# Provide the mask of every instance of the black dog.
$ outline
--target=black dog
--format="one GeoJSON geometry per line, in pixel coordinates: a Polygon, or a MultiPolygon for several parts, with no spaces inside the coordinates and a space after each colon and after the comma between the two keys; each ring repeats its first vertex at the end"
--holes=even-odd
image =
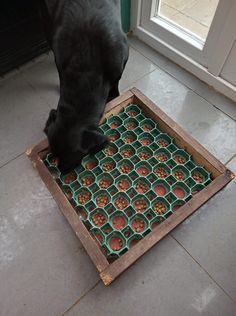
{"type": "Polygon", "coordinates": [[[41,0],[41,8],[47,39],[53,50],[60,80],[60,96],[57,109],[50,112],[46,125],[45,130],[52,153],[59,158],[59,168],[64,173],[77,166],[85,155],[95,153],[105,147],[108,143],[108,138],[97,130],[99,122],[107,102],[119,95],[118,85],[128,58],[128,47],[126,35],[122,31],[120,19],[120,0],[48,0],[46,4],[45,0],[41,0]]]}

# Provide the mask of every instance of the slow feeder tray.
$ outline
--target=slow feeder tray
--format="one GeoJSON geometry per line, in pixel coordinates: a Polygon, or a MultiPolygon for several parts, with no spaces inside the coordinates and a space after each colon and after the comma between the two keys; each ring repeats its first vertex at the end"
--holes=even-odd
{"type": "Polygon", "coordinates": [[[101,121],[100,128],[103,133],[109,136],[111,143],[107,148],[93,156],[88,156],[84,158],[81,165],[68,175],[61,175],[57,167],[57,161],[48,151],[47,139],[27,151],[28,155],[70,224],[96,266],[105,285],[109,284],[140,257],[234,178],[233,173],[229,170],[163,112],[151,101],[139,91],[134,88],[107,104],[105,113],[101,121]]]}

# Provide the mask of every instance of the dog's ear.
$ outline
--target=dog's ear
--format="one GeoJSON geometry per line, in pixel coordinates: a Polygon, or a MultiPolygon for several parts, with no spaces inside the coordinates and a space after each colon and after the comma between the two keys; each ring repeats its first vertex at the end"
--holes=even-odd
{"type": "Polygon", "coordinates": [[[83,151],[90,154],[94,154],[103,149],[109,144],[109,138],[106,136],[95,130],[85,130],[82,135],[81,146],[83,151]]]}

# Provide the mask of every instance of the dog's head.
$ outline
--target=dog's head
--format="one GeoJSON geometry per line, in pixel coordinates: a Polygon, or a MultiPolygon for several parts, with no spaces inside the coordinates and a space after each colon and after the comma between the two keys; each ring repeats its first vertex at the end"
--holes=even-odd
{"type": "Polygon", "coordinates": [[[78,165],[79,165],[84,157],[89,154],[94,154],[102,149],[108,145],[109,141],[107,137],[94,128],[90,126],[83,124],[68,124],[61,118],[57,116],[57,110],[51,110],[44,131],[48,137],[49,145],[50,150],[54,156],[58,158],[59,163],[58,167],[62,173],[66,173],[70,171],[78,165]]]}

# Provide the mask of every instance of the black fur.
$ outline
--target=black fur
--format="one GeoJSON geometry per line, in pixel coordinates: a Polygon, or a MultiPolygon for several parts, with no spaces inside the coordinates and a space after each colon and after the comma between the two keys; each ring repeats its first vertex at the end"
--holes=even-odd
{"type": "Polygon", "coordinates": [[[66,172],[77,165],[86,154],[94,153],[104,148],[108,143],[108,139],[97,130],[99,121],[103,113],[107,102],[119,95],[118,85],[128,58],[128,47],[126,35],[122,31],[120,20],[120,0],[48,0],[47,4],[41,1],[41,10],[48,41],[54,53],[56,65],[58,70],[60,81],[60,96],[57,109],[50,112],[45,128],[45,132],[48,138],[51,152],[59,158],[61,172],[66,172]]]}

